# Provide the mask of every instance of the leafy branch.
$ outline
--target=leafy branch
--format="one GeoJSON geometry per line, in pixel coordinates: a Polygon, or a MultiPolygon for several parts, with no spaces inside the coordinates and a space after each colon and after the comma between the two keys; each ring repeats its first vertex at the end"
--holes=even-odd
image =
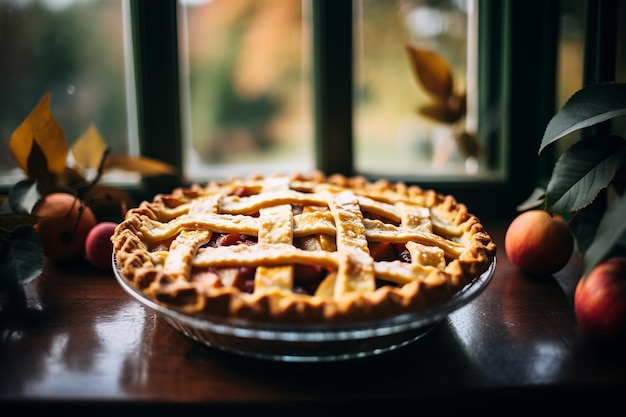
{"type": "Polygon", "coordinates": [[[13,131],[9,143],[11,153],[26,177],[12,186],[7,196],[0,197],[0,294],[16,289],[40,275],[44,259],[40,238],[33,226],[40,220],[33,214],[33,210],[43,197],[50,193],[61,192],[74,195],[84,204],[101,213],[113,210],[121,217],[127,208],[134,203],[127,193],[117,188],[100,184],[103,173],[113,170],[134,172],[143,176],[172,175],[176,172],[170,165],[148,158],[123,155],[114,155],[96,128],[92,126],[69,147],[63,129],[53,115],[50,107],[51,95],[48,91],[18,127],[13,131]]]}
{"type": "Polygon", "coordinates": [[[426,92],[431,97],[432,102],[419,109],[419,113],[435,121],[457,127],[454,132],[454,139],[460,152],[467,157],[478,157],[482,151],[481,146],[475,135],[467,130],[460,123],[467,114],[467,92],[459,88],[455,80],[452,69],[447,60],[435,51],[408,44],[405,47],[411,70],[415,80],[426,92]]]}
{"type": "MultiPolygon", "coordinates": [[[[547,211],[572,214],[573,218],[585,214],[594,221],[591,230],[582,228],[575,235],[584,259],[584,275],[586,276],[593,267],[616,250],[626,247],[626,195],[624,191],[626,183],[626,138],[610,134],[597,134],[585,136],[565,150],[557,160],[546,188],[544,192],[535,197],[538,205],[542,204],[547,211]],[[594,204],[603,190],[607,190],[606,207],[598,212],[597,208],[594,204]],[[593,235],[588,246],[582,244],[586,239],[593,235]]],[[[576,131],[588,128],[621,116],[626,116],[626,83],[599,83],[582,88],[571,97],[549,122],[545,130],[539,149],[539,154],[548,146],[576,131]]]]}

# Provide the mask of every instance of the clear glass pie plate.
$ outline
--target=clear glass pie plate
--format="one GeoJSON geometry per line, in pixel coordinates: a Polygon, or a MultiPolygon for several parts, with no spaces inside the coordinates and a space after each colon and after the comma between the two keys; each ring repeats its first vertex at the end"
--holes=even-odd
{"type": "Polygon", "coordinates": [[[291,324],[263,323],[246,320],[219,317],[211,318],[200,318],[175,311],[154,302],[135,289],[120,273],[113,258],[113,269],[117,280],[124,290],[146,307],[159,314],[174,328],[192,339],[211,347],[232,353],[270,360],[288,362],[322,362],[348,360],[376,355],[391,351],[416,341],[425,335],[451,313],[466,305],[482,293],[493,277],[496,264],[495,258],[487,270],[464,288],[448,301],[438,306],[419,312],[400,315],[380,320],[341,324],[311,324],[303,325],[291,324]]]}

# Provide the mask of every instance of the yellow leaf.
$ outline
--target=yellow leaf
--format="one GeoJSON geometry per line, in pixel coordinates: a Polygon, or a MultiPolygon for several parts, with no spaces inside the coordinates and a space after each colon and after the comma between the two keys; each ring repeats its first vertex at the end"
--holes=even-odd
{"type": "Polygon", "coordinates": [[[11,136],[9,144],[10,149],[16,161],[25,174],[29,176],[28,167],[28,158],[33,146],[33,141],[36,141],[47,162],[48,170],[53,173],[61,173],[65,168],[67,161],[68,148],[66,138],[62,128],[50,111],[50,101],[51,95],[48,91],[43,97],[37,105],[20,125],[16,128],[11,136]]]}
{"type": "Polygon", "coordinates": [[[77,165],[82,169],[97,169],[106,150],[107,146],[100,133],[95,126],[91,125],[85,133],[76,140],[71,149],[72,154],[77,165]]]}
{"type": "Polygon", "coordinates": [[[453,81],[452,72],[446,60],[434,51],[424,49],[411,45],[406,45],[405,47],[409,60],[413,74],[419,84],[438,101],[442,103],[446,103],[453,92],[453,81]]]}
{"type": "Polygon", "coordinates": [[[112,155],[107,158],[104,167],[106,169],[110,169],[115,168],[123,170],[136,172],[144,176],[166,175],[173,175],[176,171],[174,167],[170,165],[157,160],[145,157],[134,157],[126,155],[112,155]]]}

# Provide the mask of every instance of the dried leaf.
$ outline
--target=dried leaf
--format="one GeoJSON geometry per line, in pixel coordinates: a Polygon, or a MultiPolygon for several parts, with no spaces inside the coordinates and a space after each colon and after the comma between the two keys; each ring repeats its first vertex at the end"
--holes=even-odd
{"type": "Polygon", "coordinates": [[[458,148],[462,155],[466,157],[479,157],[482,153],[482,146],[475,135],[474,135],[464,130],[463,131],[455,134],[455,140],[458,148]]]}
{"type": "Polygon", "coordinates": [[[447,61],[436,52],[411,45],[406,45],[405,47],[413,74],[417,82],[440,103],[447,103],[454,90],[453,78],[451,69],[447,61]]]}
{"type": "Polygon", "coordinates": [[[91,125],[83,135],[79,137],[70,150],[76,163],[82,170],[89,169],[97,169],[103,156],[107,149],[107,145],[100,133],[94,125],[91,125]]]}
{"type": "Polygon", "coordinates": [[[45,157],[47,164],[47,169],[53,173],[61,173],[65,168],[67,160],[68,148],[64,131],[52,114],[50,110],[50,93],[48,92],[20,125],[14,131],[11,136],[9,144],[10,149],[16,161],[25,174],[30,176],[29,167],[29,157],[33,148],[33,143],[36,142],[45,157]]]}
{"type": "Polygon", "coordinates": [[[48,165],[46,157],[43,151],[36,141],[33,140],[31,150],[27,159],[27,178],[41,185],[42,189],[47,189],[47,187],[55,182],[55,174],[48,169],[48,165]]]}
{"type": "Polygon", "coordinates": [[[445,105],[437,103],[433,103],[425,106],[419,109],[419,113],[431,119],[444,123],[448,124],[452,124],[461,119],[461,115],[452,113],[450,111],[445,105]]]}
{"type": "Polygon", "coordinates": [[[157,160],[145,157],[134,157],[126,155],[110,155],[105,162],[105,169],[111,169],[115,168],[128,171],[136,172],[144,176],[169,175],[173,175],[175,172],[175,167],[157,160]]]}
{"type": "Polygon", "coordinates": [[[74,169],[69,167],[67,167],[59,177],[58,175],[54,188],[48,191],[58,191],[67,192],[72,194],[76,194],[78,190],[84,188],[88,182],[82,175],[81,173],[74,169]]]}

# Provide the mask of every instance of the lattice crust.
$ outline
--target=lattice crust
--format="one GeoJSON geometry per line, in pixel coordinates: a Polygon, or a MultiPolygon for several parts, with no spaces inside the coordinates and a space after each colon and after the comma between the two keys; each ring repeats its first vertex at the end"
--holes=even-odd
{"type": "Polygon", "coordinates": [[[370,182],[361,177],[327,176],[316,173],[309,175],[277,176],[256,176],[175,189],[171,194],[161,194],[129,211],[112,238],[116,260],[121,275],[148,298],[173,309],[187,313],[279,322],[335,322],[373,319],[422,310],[446,301],[487,269],[495,256],[496,247],[478,219],[452,197],[416,187],[384,181],[370,182]]]}

